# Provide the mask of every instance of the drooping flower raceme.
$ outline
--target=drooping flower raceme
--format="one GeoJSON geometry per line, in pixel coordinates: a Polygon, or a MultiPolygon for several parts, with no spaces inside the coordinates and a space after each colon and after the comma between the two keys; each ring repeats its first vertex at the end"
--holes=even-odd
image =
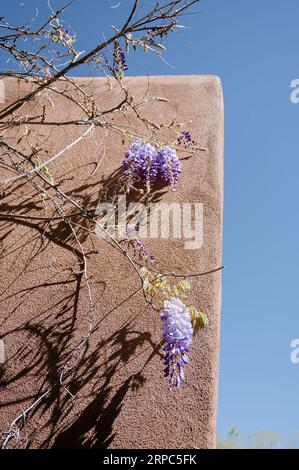
{"type": "Polygon", "coordinates": [[[140,182],[145,186],[147,194],[159,178],[174,190],[179,179],[181,171],[181,166],[179,158],[177,156],[175,149],[167,147],[158,148],[148,143],[143,143],[141,139],[136,139],[136,140],[125,154],[125,158],[123,162],[124,174],[124,181],[128,187],[134,183],[140,182]]]}
{"type": "Polygon", "coordinates": [[[133,254],[139,258],[139,261],[151,262],[152,264],[156,260],[155,256],[151,255],[148,250],[139,239],[133,236],[128,236],[123,240],[121,242],[127,250],[133,250],[133,254]]]}
{"type": "Polygon", "coordinates": [[[125,181],[128,186],[132,185],[133,183],[141,181],[146,187],[147,193],[156,180],[158,171],[156,160],[157,156],[156,148],[150,144],[144,144],[140,139],[136,139],[135,143],[131,145],[129,149],[125,154],[125,158],[123,162],[123,167],[125,171],[124,176],[125,181]]]}
{"type": "Polygon", "coordinates": [[[157,161],[159,172],[162,178],[165,183],[173,188],[175,188],[180,176],[181,170],[181,164],[177,156],[175,149],[169,147],[165,147],[160,150],[157,156],[157,161]]]}
{"type": "Polygon", "coordinates": [[[192,141],[191,136],[189,131],[181,131],[178,136],[178,140],[177,138],[179,144],[183,142],[186,144],[187,143],[191,143],[192,141]]]}
{"type": "Polygon", "coordinates": [[[197,145],[195,141],[192,139],[189,131],[181,131],[178,136],[177,141],[178,145],[179,145],[183,144],[186,150],[189,147],[193,147],[193,148],[197,145]]]}
{"type": "Polygon", "coordinates": [[[185,377],[183,367],[190,362],[187,356],[191,344],[193,332],[191,317],[182,301],[177,298],[173,298],[164,302],[164,307],[161,311],[161,319],[163,323],[163,337],[167,344],[163,347],[164,363],[165,367],[164,371],[164,375],[168,378],[169,388],[171,391],[179,387],[185,377]]]}
{"type": "Polygon", "coordinates": [[[114,67],[117,73],[121,73],[120,74],[128,69],[126,62],[125,54],[124,53],[120,46],[119,42],[117,40],[115,41],[114,42],[114,50],[113,54],[114,60],[114,67]]]}

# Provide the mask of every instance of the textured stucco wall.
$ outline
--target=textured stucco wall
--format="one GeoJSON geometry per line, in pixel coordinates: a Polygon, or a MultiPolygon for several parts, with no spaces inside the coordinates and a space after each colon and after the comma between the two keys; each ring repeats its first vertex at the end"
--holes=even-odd
{"type": "MultiPolygon", "coordinates": [[[[194,279],[190,302],[208,314],[209,326],[194,339],[190,355],[190,364],[186,369],[186,381],[179,391],[170,393],[163,375],[160,353],[161,327],[158,313],[147,306],[139,289],[139,280],[126,259],[102,240],[86,236],[85,230],[78,232],[88,254],[89,273],[95,296],[94,332],[89,347],[78,369],[65,383],[74,396],[74,400],[58,383],[59,371],[88,328],[86,287],[83,278],[77,275],[80,268],[76,251],[79,247],[71,240],[64,242],[68,232],[64,224],[53,221],[50,225],[35,219],[11,219],[14,214],[43,216],[46,212],[44,204],[21,180],[13,185],[13,191],[2,187],[0,233],[1,274],[0,281],[0,333],[5,343],[6,362],[1,366],[0,411],[1,426],[5,431],[13,418],[44,390],[51,386],[52,391],[30,416],[27,427],[31,447],[189,448],[206,448],[215,446],[221,285],[221,272],[194,279]]],[[[192,135],[207,151],[183,161],[183,174],[177,192],[165,192],[163,202],[201,202],[204,206],[204,241],[201,250],[185,250],[182,240],[156,240],[148,242],[151,251],[155,253],[162,269],[187,273],[206,271],[221,265],[223,176],[223,102],[220,79],[209,76],[184,76],[180,77],[150,77],[148,94],[167,97],[170,103],[152,102],[146,115],[157,122],[168,121],[175,115],[179,122],[185,122],[192,135]]],[[[90,138],[85,139],[49,167],[55,181],[62,181],[62,189],[91,210],[98,204],[100,183],[108,179],[120,165],[124,149],[119,135],[106,135],[105,152],[102,143],[105,131],[96,129],[90,138]]],[[[70,126],[47,128],[42,126],[40,139],[46,139],[52,156],[84,131],[70,126]]],[[[72,118],[74,109],[58,95],[52,93],[53,108],[48,106],[53,119],[67,120],[72,118]]],[[[113,90],[108,93],[103,79],[90,80],[75,79],[93,90],[99,102],[113,102],[113,90]]],[[[5,106],[31,87],[5,78],[5,106]]],[[[141,96],[148,85],[148,78],[135,77],[128,79],[129,86],[136,96],[141,96]]],[[[43,99],[39,98],[28,109],[32,116],[42,112],[43,99]]],[[[14,143],[25,130],[21,125],[11,137],[14,143]]],[[[1,181],[8,175],[1,166],[1,181]]]]}

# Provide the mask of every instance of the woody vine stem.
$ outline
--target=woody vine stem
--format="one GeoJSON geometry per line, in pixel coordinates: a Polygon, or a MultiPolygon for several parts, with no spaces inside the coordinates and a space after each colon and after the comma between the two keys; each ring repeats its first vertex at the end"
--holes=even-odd
{"type": "MultiPolygon", "coordinates": [[[[143,292],[145,301],[160,312],[165,344],[163,351],[165,372],[170,390],[178,388],[184,379],[184,367],[188,362],[188,353],[193,334],[207,323],[207,316],[195,307],[186,305],[192,278],[215,273],[224,267],[216,267],[205,273],[184,273],[168,272],[155,268],[155,258],[137,237],[127,233],[123,239],[118,239],[100,222],[92,209],[83,205],[62,189],[62,183],[55,180],[51,173],[51,163],[66,157],[67,152],[84,139],[91,138],[96,127],[102,129],[105,138],[110,132],[120,136],[127,148],[115,187],[124,194],[138,192],[146,200],[157,182],[176,191],[183,167],[179,155],[194,155],[206,151],[176,119],[163,123],[154,122],[147,117],[145,112],[147,105],[155,101],[168,103],[165,98],[157,96],[149,97],[147,89],[140,100],[131,94],[124,76],[128,69],[127,54],[139,50],[155,54],[163,59],[165,38],[183,29],[182,18],[199,0],[180,0],[151,2],[135,0],[131,2],[131,8],[122,26],[112,25],[112,35],[88,51],[77,50],[77,36],[64,19],[65,12],[76,0],[72,0],[60,9],[54,10],[49,0],[49,15],[46,21],[40,22],[38,10],[35,16],[19,26],[10,23],[4,17],[0,17],[0,49],[10,69],[1,73],[1,77],[14,77],[26,84],[28,92],[0,109],[0,190],[3,195],[12,192],[21,180],[26,183],[49,209],[47,215],[1,213],[0,217],[17,221],[25,219],[43,223],[47,231],[55,221],[66,225],[78,247],[77,254],[80,266],[77,276],[84,276],[88,301],[88,320],[86,333],[60,371],[57,383],[73,398],[66,384],[67,377],[80,363],[93,331],[94,309],[93,293],[88,272],[88,258],[77,231],[84,230],[89,234],[104,233],[106,242],[110,244],[123,255],[133,268],[140,281],[140,287],[136,293],[143,292]],[[69,75],[86,64],[93,69],[94,76],[106,77],[107,90],[118,87],[118,102],[110,107],[103,107],[89,90],[69,75]],[[83,129],[80,135],[51,157],[46,140],[39,133],[39,126],[50,128],[70,126],[83,129]],[[69,121],[51,120],[48,110],[53,107],[53,99],[57,94],[77,109],[69,121]],[[143,136],[136,132],[136,126],[123,126],[115,121],[115,115],[123,116],[130,123],[130,116],[134,116],[144,130],[143,136]],[[158,135],[162,128],[167,129],[173,137],[170,143],[161,141],[158,135]],[[36,115],[32,111],[36,99],[43,103],[42,112],[36,115]],[[11,137],[19,129],[25,130],[17,140],[11,137]],[[79,223],[76,218],[79,214],[82,218],[79,223]]],[[[25,426],[30,414],[52,391],[48,388],[12,421],[9,429],[3,432],[2,449],[11,445],[27,447],[28,443],[25,426]]],[[[100,162],[106,157],[103,149],[100,162]]]]}

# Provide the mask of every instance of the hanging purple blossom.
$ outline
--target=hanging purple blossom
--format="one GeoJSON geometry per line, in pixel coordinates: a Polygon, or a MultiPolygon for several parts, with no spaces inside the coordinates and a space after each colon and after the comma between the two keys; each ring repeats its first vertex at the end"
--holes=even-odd
{"type": "Polygon", "coordinates": [[[135,143],[133,144],[125,154],[125,158],[123,162],[124,174],[124,181],[129,188],[133,183],[140,182],[145,186],[147,194],[151,188],[159,178],[167,185],[174,189],[175,189],[181,173],[181,165],[175,150],[169,147],[158,148],[150,144],[146,144],[141,141],[141,139],[136,139],[135,143]]]}
{"type": "Polygon", "coordinates": [[[125,238],[122,242],[127,250],[133,250],[133,254],[139,258],[139,261],[150,262],[155,262],[156,259],[155,256],[151,255],[148,250],[142,243],[138,238],[129,236],[130,237],[125,238]]]}
{"type": "Polygon", "coordinates": [[[194,140],[192,140],[191,136],[189,131],[181,131],[178,136],[177,141],[179,145],[182,143],[186,149],[188,147],[191,145],[196,145],[194,140]]]}
{"type": "Polygon", "coordinates": [[[167,344],[163,348],[165,370],[164,368],[164,375],[168,378],[169,388],[171,391],[180,386],[185,377],[183,366],[189,363],[189,360],[187,356],[192,339],[193,331],[190,314],[187,312],[186,307],[180,299],[176,298],[173,298],[164,302],[164,307],[161,311],[161,319],[163,322],[163,337],[167,344]]]}
{"type": "Polygon", "coordinates": [[[166,184],[170,186],[174,189],[176,186],[180,176],[181,172],[181,164],[179,159],[177,156],[176,152],[173,148],[169,147],[165,147],[160,150],[157,156],[157,162],[159,170],[161,177],[166,184]]]}
{"type": "Polygon", "coordinates": [[[157,151],[155,147],[149,144],[144,144],[140,139],[136,139],[135,143],[133,144],[125,154],[125,158],[123,162],[124,174],[124,179],[127,185],[129,186],[136,182],[142,182],[145,186],[148,193],[151,187],[157,179],[158,167],[156,161],[157,155],[157,151]]]}
{"type": "Polygon", "coordinates": [[[128,69],[124,52],[122,50],[120,45],[118,41],[114,41],[114,51],[113,55],[114,59],[114,69],[115,69],[117,73],[122,73],[122,72],[127,70],[128,69]]]}

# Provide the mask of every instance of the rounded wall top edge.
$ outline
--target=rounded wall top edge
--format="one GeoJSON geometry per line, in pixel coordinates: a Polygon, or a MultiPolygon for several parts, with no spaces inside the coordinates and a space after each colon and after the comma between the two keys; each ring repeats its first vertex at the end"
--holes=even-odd
{"type": "MultiPolygon", "coordinates": [[[[187,78],[200,79],[207,79],[219,81],[221,82],[221,78],[217,75],[203,74],[185,74],[181,75],[129,75],[124,77],[124,80],[133,79],[149,79],[147,78],[154,79],[171,79],[182,80],[187,78]]],[[[103,80],[107,77],[90,76],[86,75],[87,76],[70,76],[68,77],[77,80],[86,80],[90,79],[95,80],[103,80]]],[[[0,78],[4,78],[13,80],[18,79],[18,76],[12,76],[0,73],[0,78]]],[[[20,76],[19,78],[24,78],[24,76],[20,76]]]]}

